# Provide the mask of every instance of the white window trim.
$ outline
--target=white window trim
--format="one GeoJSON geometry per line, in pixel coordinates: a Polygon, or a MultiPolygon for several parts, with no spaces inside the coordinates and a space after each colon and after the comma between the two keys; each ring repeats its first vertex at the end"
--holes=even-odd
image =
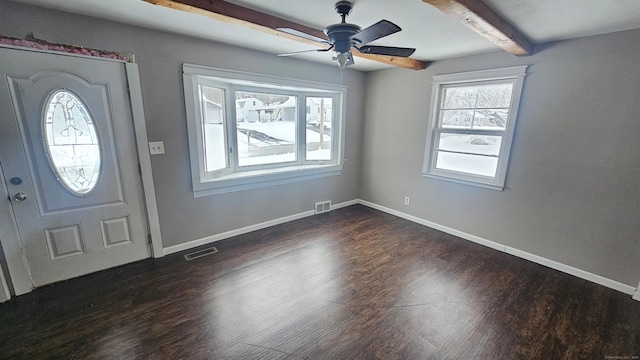
{"type": "MultiPolygon", "coordinates": [[[[183,77],[190,157],[192,184],[195,198],[205,196],[309,180],[342,174],[345,143],[346,119],[346,86],[337,85],[257,74],[209,67],[184,63],[183,68],[183,77]],[[199,108],[194,105],[198,96],[198,88],[197,76],[207,76],[229,86],[242,85],[248,88],[260,84],[262,90],[281,90],[305,91],[308,96],[321,96],[326,93],[337,100],[335,106],[338,110],[335,115],[339,117],[337,130],[332,136],[332,153],[336,158],[329,163],[318,161],[302,162],[300,158],[294,163],[276,167],[267,166],[263,167],[258,166],[239,172],[229,172],[213,177],[204,172],[204,151],[201,139],[202,133],[200,126],[199,108]]],[[[235,107],[231,100],[227,98],[226,111],[228,116],[235,119],[235,107]]],[[[301,151],[303,144],[298,144],[299,156],[305,156],[301,151]]],[[[299,111],[306,109],[298,104],[299,111]]],[[[228,139],[229,143],[236,140],[228,139]]]]}
{"type": "Polygon", "coordinates": [[[423,167],[423,176],[458,183],[502,191],[504,187],[512,142],[517,118],[521,94],[527,65],[504,68],[447,74],[433,76],[432,86],[431,103],[423,167]],[[488,177],[438,169],[433,166],[435,156],[433,150],[435,139],[436,129],[438,125],[438,110],[442,86],[452,84],[460,84],[483,81],[502,80],[514,80],[510,110],[500,149],[497,168],[495,177],[488,177]]]}

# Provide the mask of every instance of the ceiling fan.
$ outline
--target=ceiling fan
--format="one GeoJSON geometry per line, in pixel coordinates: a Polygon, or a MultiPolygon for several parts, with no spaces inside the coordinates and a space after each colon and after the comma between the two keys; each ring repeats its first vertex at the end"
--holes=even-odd
{"type": "Polygon", "coordinates": [[[335,50],[335,55],[333,59],[338,61],[340,69],[344,69],[347,66],[354,64],[353,56],[351,52],[352,47],[361,53],[402,57],[409,57],[415,52],[416,48],[410,48],[379,46],[366,45],[369,43],[381,38],[392,34],[401,31],[400,27],[387,20],[382,20],[362,30],[358,25],[346,23],[346,18],[350,13],[353,7],[352,1],[338,1],[335,5],[335,9],[342,19],[341,23],[333,24],[328,26],[323,30],[329,41],[291,28],[277,28],[277,30],[311,40],[329,45],[328,49],[316,49],[280,54],[277,56],[288,56],[308,52],[327,52],[331,50],[335,50]]]}

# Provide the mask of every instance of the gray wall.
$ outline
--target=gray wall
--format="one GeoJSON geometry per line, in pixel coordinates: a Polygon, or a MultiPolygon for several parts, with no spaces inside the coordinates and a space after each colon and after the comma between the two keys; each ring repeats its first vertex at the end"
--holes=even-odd
{"type": "Polygon", "coordinates": [[[170,246],[313,209],[316,201],[331,200],[334,204],[358,198],[361,155],[361,129],[364,110],[364,72],[345,71],[344,82],[348,87],[346,159],[350,160],[345,164],[342,175],[323,178],[316,180],[194,199],[191,189],[190,170],[181,68],[183,62],[306,80],[340,84],[340,72],[337,67],[287,58],[181,36],[158,32],[101,20],[3,1],[0,4],[0,35],[24,39],[30,33],[48,41],[135,54],[139,68],[149,141],[164,141],[166,155],[151,156],[164,247],[170,246]]]}
{"type": "Polygon", "coordinates": [[[637,66],[640,59],[640,31],[629,31],[538,46],[534,56],[518,58],[503,52],[498,52],[437,62],[421,72],[392,69],[368,74],[364,131],[361,198],[430,221],[606,277],[635,287],[640,277],[640,73],[637,66]],[[501,192],[421,177],[432,75],[518,65],[530,64],[524,85],[505,189],[501,192]],[[404,196],[411,196],[411,206],[403,206],[404,196]]]}
{"type": "Polygon", "coordinates": [[[150,141],[165,141],[166,155],[151,157],[165,247],[312,209],[314,201],[331,199],[334,203],[360,198],[634,286],[640,277],[640,203],[638,198],[640,167],[640,74],[636,69],[640,53],[640,30],[538,46],[536,55],[520,59],[501,52],[436,62],[423,72],[395,69],[366,73],[346,70],[344,82],[348,87],[346,164],[342,175],[312,181],[194,199],[192,195],[180,66],[184,62],[323,82],[340,83],[340,74],[333,66],[304,62],[190,38],[7,2],[0,1],[0,35],[22,38],[29,34],[51,41],[135,54],[139,65],[150,141]],[[432,75],[530,63],[525,82],[505,191],[500,192],[421,177],[432,75]],[[402,205],[404,196],[412,196],[411,207],[402,205]]]}

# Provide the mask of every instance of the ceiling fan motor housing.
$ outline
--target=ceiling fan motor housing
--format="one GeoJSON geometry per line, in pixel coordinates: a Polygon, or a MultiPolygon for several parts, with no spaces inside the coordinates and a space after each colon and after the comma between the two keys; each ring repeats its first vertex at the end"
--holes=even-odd
{"type": "Polygon", "coordinates": [[[334,44],[334,48],[337,53],[349,52],[355,40],[352,40],[352,36],[360,32],[361,29],[358,25],[346,23],[341,23],[328,26],[324,29],[324,33],[326,34],[330,42],[334,44]]]}

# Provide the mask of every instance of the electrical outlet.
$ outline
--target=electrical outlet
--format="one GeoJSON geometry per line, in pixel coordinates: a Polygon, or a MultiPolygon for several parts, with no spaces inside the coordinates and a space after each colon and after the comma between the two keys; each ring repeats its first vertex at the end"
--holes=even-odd
{"type": "Polygon", "coordinates": [[[149,142],[150,155],[154,155],[165,154],[164,147],[164,145],[162,141],[157,141],[159,142],[149,142]]]}
{"type": "Polygon", "coordinates": [[[404,205],[408,205],[406,206],[410,205],[410,196],[409,198],[408,196],[404,198],[404,205]]]}

